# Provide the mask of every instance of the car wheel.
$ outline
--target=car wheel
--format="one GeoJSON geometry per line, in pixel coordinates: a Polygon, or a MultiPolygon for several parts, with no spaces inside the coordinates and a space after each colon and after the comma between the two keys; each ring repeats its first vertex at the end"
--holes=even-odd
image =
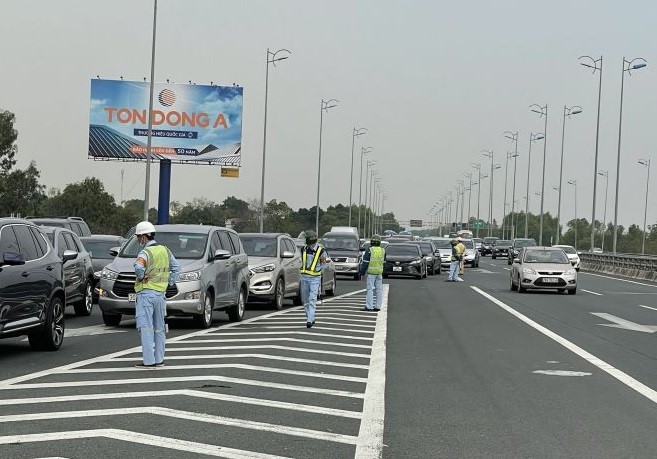
{"type": "Polygon", "coordinates": [[[517,281],[517,291],[520,293],[524,293],[528,290],[526,288],[522,286],[520,279],[520,276],[518,276],[517,281]]]}
{"type": "Polygon", "coordinates": [[[494,255],[492,255],[492,259],[496,259],[496,256],[494,255]]]}
{"type": "Polygon", "coordinates": [[[331,285],[331,288],[326,290],[326,296],[332,297],[335,296],[337,289],[337,282],[335,274],[334,273],[333,278],[331,285]]]}
{"type": "Polygon", "coordinates": [[[513,276],[510,276],[510,290],[513,291],[517,290],[518,286],[514,283],[513,276]]]}
{"type": "Polygon", "coordinates": [[[61,299],[55,296],[50,302],[45,321],[42,328],[38,331],[28,335],[28,340],[32,349],[37,350],[41,350],[54,351],[59,349],[63,342],[65,330],[65,308],[61,299]]]}
{"type": "Polygon", "coordinates": [[[577,292],[576,286],[575,288],[570,289],[567,291],[569,295],[575,295],[577,292]]]}
{"type": "Polygon", "coordinates": [[[282,310],[283,306],[285,294],[285,284],[282,278],[278,278],[276,282],[275,288],[275,292],[273,302],[273,306],[278,310],[282,310]]]}
{"type": "Polygon", "coordinates": [[[84,292],[84,296],[82,301],[74,305],[74,311],[77,316],[88,316],[91,314],[93,306],[93,287],[91,281],[87,281],[85,285],[84,292]]]}
{"type": "Polygon", "coordinates": [[[208,291],[205,293],[204,298],[203,310],[202,314],[194,315],[193,318],[195,323],[198,328],[206,329],[210,327],[212,322],[212,316],[214,300],[212,293],[208,291]]]}
{"type": "Polygon", "coordinates": [[[237,303],[228,310],[229,321],[236,322],[242,321],[244,316],[245,302],[245,293],[243,288],[240,288],[237,303]]]}
{"type": "Polygon", "coordinates": [[[106,326],[117,326],[120,324],[122,316],[121,314],[115,314],[102,312],[102,317],[103,321],[106,326]]]}

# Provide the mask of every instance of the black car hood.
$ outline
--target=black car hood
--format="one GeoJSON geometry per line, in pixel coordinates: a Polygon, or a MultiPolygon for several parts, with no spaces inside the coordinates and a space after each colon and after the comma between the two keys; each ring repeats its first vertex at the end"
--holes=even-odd
{"type": "Polygon", "coordinates": [[[420,261],[422,259],[421,258],[417,256],[399,255],[387,255],[386,257],[386,261],[389,262],[395,263],[396,262],[404,262],[404,263],[416,261],[420,261]]]}
{"type": "Polygon", "coordinates": [[[354,251],[336,250],[326,249],[327,254],[328,253],[329,257],[339,257],[358,258],[362,256],[362,253],[359,251],[354,251]]]}

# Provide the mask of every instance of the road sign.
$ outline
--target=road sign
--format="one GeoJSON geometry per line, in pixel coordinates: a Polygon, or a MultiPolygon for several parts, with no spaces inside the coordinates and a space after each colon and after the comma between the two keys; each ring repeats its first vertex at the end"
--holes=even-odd
{"type": "Polygon", "coordinates": [[[486,222],[483,220],[476,220],[476,219],[472,221],[471,225],[471,229],[486,229],[486,222]]]}
{"type": "Polygon", "coordinates": [[[235,178],[239,177],[239,169],[237,168],[228,168],[222,167],[221,170],[221,177],[228,177],[235,178]]]}
{"type": "Polygon", "coordinates": [[[409,225],[411,227],[422,227],[423,225],[423,221],[421,220],[410,220],[409,225]]]}

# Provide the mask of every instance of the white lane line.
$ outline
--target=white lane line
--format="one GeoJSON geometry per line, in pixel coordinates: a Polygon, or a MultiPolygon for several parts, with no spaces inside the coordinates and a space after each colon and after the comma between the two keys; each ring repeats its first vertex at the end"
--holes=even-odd
{"type": "MultiPolygon", "coordinates": [[[[10,385],[1,389],[6,390],[41,389],[79,387],[102,386],[124,386],[130,384],[147,384],[151,385],[160,383],[185,382],[196,381],[201,382],[214,381],[294,391],[331,395],[342,397],[363,399],[363,394],[354,392],[313,387],[285,384],[268,381],[252,380],[222,376],[209,375],[205,376],[167,377],[159,377],[128,379],[97,380],[79,381],[54,382],[38,383],[25,383],[17,385],[10,385]]],[[[154,370],[139,370],[142,371],[158,372],[159,369],[154,370]]]]}
{"type": "Polygon", "coordinates": [[[631,280],[618,278],[599,274],[596,274],[588,272],[580,272],[579,275],[584,274],[586,275],[600,277],[619,281],[629,283],[656,288],[657,288],[657,284],[650,284],[631,280]]]}
{"type": "Polygon", "coordinates": [[[507,271],[510,271],[512,269],[505,267],[501,268],[505,270],[507,271]]]}
{"type": "Polygon", "coordinates": [[[59,419],[87,418],[91,417],[137,415],[148,414],[211,424],[228,426],[261,431],[271,432],[277,434],[287,435],[346,444],[356,444],[356,437],[352,436],[289,426],[227,417],[179,410],[154,406],[144,407],[91,410],[69,411],[34,413],[28,413],[0,416],[0,423],[20,422],[59,419]]]}
{"type": "MultiPolygon", "coordinates": [[[[322,320],[338,320],[342,322],[350,322],[370,324],[375,325],[376,323],[376,319],[372,320],[364,319],[355,319],[339,317],[334,317],[329,314],[322,314],[321,316],[322,320]]],[[[279,316],[279,317],[265,321],[256,323],[258,324],[263,323],[269,323],[286,322],[291,320],[291,318],[286,316],[279,316]]],[[[318,314],[317,317],[321,317],[318,314]]]]}
{"type": "Polygon", "coordinates": [[[560,344],[564,347],[610,375],[616,379],[650,400],[654,403],[657,403],[657,392],[644,384],[609,364],[573,343],[534,321],[491,295],[472,285],[472,289],[489,300],[536,330],[560,344]]]}
{"type": "MultiPolygon", "coordinates": [[[[366,334],[371,335],[374,333],[374,329],[366,330],[360,330],[347,328],[329,327],[325,326],[321,321],[321,318],[317,318],[318,322],[313,326],[318,330],[324,331],[326,330],[346,332],[351,333],[366,334]]],[[[298,325],[279,326],[271,325],[273,326],[254,327],[245,329],[253,330],[257,332],[261,329],[269,329],[273,330],[282,329],[294,329],[298,328],[298,325]]]]}
{"type": "Polygon", "coordinates": [[[386,355],[387,323],[387,315],[389,287],[386,283],[383,290],[383,304],[377,318],[377,328],[375,333],[368,377],[363,405],[363,415],[358,436],[355,457],[361,459],[380,459],[382,455],[384,426],[385,410],[386,355]]]}
{"type": "MultiPolygon", "coordinates": [[[[238,338],[234,339],[230,338],[226,339],[211,339],[189,340],[182,341],[174,344],[201,343],[226,343],[265,342],[269,343],[272,342],[290,342],[306,344],[316,344],[332,346],[366,349],[371,349],[371,345],[340,343],[327,341],[309,340],[285,337],[281,338],[275,338],[271,337],[269,338],[238,338]]],[[[169,344],[167,341],[167,350],[170,350],[169,344]]]]}
{"type": "Polygon", "coordinates": [[[207,444],[141,433],[118,429],[96,429],[94,430],[67,431],[5,436],[0,436],[0,444],[23,444],[28,443],[97,438],[105,438],[127,442],[134,443],[181,451],[231,459],[253,458],[258,459],[288,459],[283,456],[277,456],[207,444]]]}
{"type": "Polygon", "coordinates": [[[356,377],[334,374],[299,371],[282,368],[276,368],[253,365],[241,364],[195,364],[191,365],[167,365],[164,367],[153,370],[145,370],[137,368],[133,366],[125,367],[85,368],[73,369],[61,372],[65,374],[113,373],[116,372],[132,372],[155,371],[178,370],[205,369],[220,369],[222,368],[247,370],[309,377],[315,378],[353,382],[363,383],[367,383],[367,378],[356,377]]]}
{"type": "MultiPolygon", "coordinates": [[[[267,321],[260,323],[253,324],[252,326],[246,327],[246,329],[271,328],[298,328],[300,323],[298,320],[290,320],[288,321],[267,321]],[[266,325],[266,327],[262,326],[266,325]]],[[[326,319],[317,317],[318,320],[321,320],[321,323],[330,325],[356,327],[374,330],[376,325],[367,325],[360,323],[349,323],[341,322],[340,319],[326,319]],[[329,322],[326,320],[332,320],[329,322]]],[[[350,331],[350,329],[344,329],[350,331]]]]}
{"type": "MultiPolygon", "coordinates": [[[[321,360],[305,359],[265,354],[219,354],[215,355],[193,355],[171,356],[167,356],[167,361],[172,360],[184,360],[207,359],[252,358],[256,359],[275,360],[288,362],[303,363],[318,365],[341,367],[342,368],[369,369],[368,365],[346,363],[321,360]]],[[[112,358],[112,362],[142,361],[142,357],[112,358]]]]}
{"type": "MultiPolygon", "coordinates": [[[[359,340],[372,341],[372,338],[351,336],[347,335],[343,335],[327,334],[312,332],[295,332],[273,331],[269,332],[233,332],[221,333],[217,335],[223,336],[227,336],[264,335],[308,335],[317,337],[359,340]]],[[[326,328],[317,328],[317,332],[318,331],[326,330],[326,328]]],[[[140,348],[132,348],[136,349],[140,351],[140,348]]],[[[133,349],[132,352],[136,352],[133,349]]]]}
{"type": "Polygon", "coordinates": [[[637,305],[640,307],[648,309],[657,311],[657,308],[652,307],[644,305],[637,305]]]}
{"type": "Polygon", "coordinates": [[[116,393],[82,394],[67,396],[59,396],[12,399],[0,400],[0,406],[10,406],[32,404],[87,401],[158,397],[183,396],[229,402],[277,408],[341,417],[361,419],[360,412],[287,402],[215,393],[185,389],[180,390],[171,390],[116,393]]]}
{"type": "Polygon", "coordinates": [[[581,291],[585,292],[598,296],[603,296],[602,294],[588,290],[584,289],[581,289],[581,291]]]}
{"type": "MultiPolygon", "coordinates": [[[[324,313],[321,311],[317,311],[316,316],[318,318],[342,318],[367,317],[374,314],[373,312],[367,312],[360,310],[355,314],[339,313],[324,313]]],[[[287,317],[293,316],[298,317],[305,317],[305,312],[294,312],[293,313],[289,313],[285,316],[287,317]]],[[[372,317],[371,323],[375,323],[376,319],[372,317]]],[[[368,320],[366,319],[360,319],[363,320],[368,320]]]]}
{"type": "MultiPolygon", "coordinates": [[[[278,350],[282,350],[309,353],[325,354],[330,355],[350,357],[369,359],[371,355],[363,353],[353,353],[307,348],[301,348],[289,346],[269,345],[255,345],[251,346],[246,345],[242,346],[224,346],[202,347],[190,347],[186,348],[166,347],[167,355],[166,359],[173,358],[182,358],[195,359],[231,357],[243,354],[218,354],[214,355],[208,354],[203,355],[194,354],[189,356],[173,357],[168,356],[170,352],[186,352],[204,350],[202,351],[213,350],[246,350],[255,349],[278,350]]],[[[107,359],[107,361],[118,361],[122,358],[114,358],[112,359],[107,359]]]]}

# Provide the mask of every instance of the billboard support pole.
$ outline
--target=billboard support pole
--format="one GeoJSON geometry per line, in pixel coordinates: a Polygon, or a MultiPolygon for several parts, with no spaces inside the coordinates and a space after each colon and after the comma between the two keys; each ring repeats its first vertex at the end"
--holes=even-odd
{"type": "Polygon", "coordinates": [[[169,224],[170,185],[171,181],[171,160],[165,159],[160,160],[159,179],[158,211],[157,216],[157,225],[169,224]]]}
{"type": "MultiPolygon", "coordinates": [[[[156,32],[157,0],[154,0],[153,27],[151,62],[150,89],[148,120],[147,151],[146,173],[145,180],[145,190],[144,205],[143,220],[148,221],[149,203],[151,154],[152,129],[153,123],[153,118],[152,114],[153,110],[154,86],[154,74],[155,54],[156,32]]],[[[168,201],[167,203],[167,210],[168,208],[168,201]]]]}

